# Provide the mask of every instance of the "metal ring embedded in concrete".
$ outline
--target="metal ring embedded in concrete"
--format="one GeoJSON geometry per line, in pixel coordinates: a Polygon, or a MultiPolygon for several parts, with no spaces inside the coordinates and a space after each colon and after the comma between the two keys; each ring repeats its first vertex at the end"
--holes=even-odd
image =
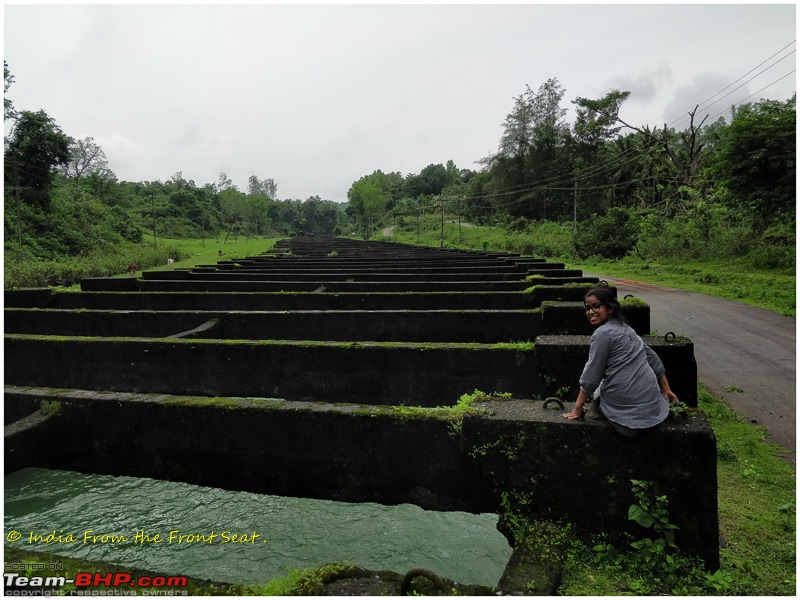
{"type": "Polygon", "coordinates": [[[563,402],[559,399],[555,397],[549,397],[544,401],[543,408],[547,409],[548,407],[551,403],[555,403],[558,405],[559,409],[564,410],[564,406],[563,402]]]}
{"type": "Polygon", "coordinates": [[[428,578],[433,583],[435,588],[439,591],[448,591],[444,583],[431,569],[416,567],[408,571],[405,575],[401,583],[400,590],[400,595],[405,596],[409,595],[410,588],[412,580],[418,576],[422,576],[428,578]]]}
{"type": "Polygon", "coordinates": [[[669,343],[677,340],[677,335],[673,332],[667,332],[664,336],[665,341],[669,343]],[[671,337],[673,339],[670,339],[670,335],[671,337]]]}

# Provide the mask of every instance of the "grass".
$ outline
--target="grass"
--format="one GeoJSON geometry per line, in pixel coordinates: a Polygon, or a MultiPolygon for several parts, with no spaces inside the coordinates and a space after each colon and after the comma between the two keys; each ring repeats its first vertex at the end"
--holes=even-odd
{"type": "MultiPolygon", "coordinates": [[[[161,264],[141,269],[137,276],[143,271],[162,271],[167,269],[184,268],[192,268],[199,265],[214,265],[220,260],[231,260],[260,254],[269,250],[282,238],[248,238],[240,237],[223,244],[223,238],[217,243],[215,239],[186,239],[158,238],[158,247],[166,249],[169,256],[178,258],[171,267],[161,264]],[[219,256],[220,249],[224,254],[219,256]]],[[[120,271],[111,277],[131,277],[127,271],[120,271]]],[[[67,290],[76,291],[80,290],[80,283],[66,287],[67,290]]]]}
{"type": "Polygon", "coordinates": [[[791,317],[796,317],[796,274],[777,271],[754,271],[741,263],[716,259],[692,262],[673,262],[663,261],[656,263],[630,257],[615,261],[594,259],[570,266],[569,268],[580,268],[588,272],[598,272],[605,275],[658,284],[740,302],[791,317]]]}
{"type": "MultiPolygon", "coordinates": [[[[220,260],[229,260],[261,254],[272,248],[280,238],[248,238],[240,237],[236,239],[229,239],[227,243],[223,243],[223,237],[218,242],[214,239],[179,239],[163,238],[159,239],[159,243],[179,251],[181,258],[173,263],[172,268],[190,268],[200,265],[214,265],[220,260]],[[221,250],[223,253],[222,257],[217,253],[221,250]]],[[[168,268],[164,265],[150,268],[145,270],[163,270],[168,268]]],[[[118,276],[128,276],[127,272],[118,276]]]]}

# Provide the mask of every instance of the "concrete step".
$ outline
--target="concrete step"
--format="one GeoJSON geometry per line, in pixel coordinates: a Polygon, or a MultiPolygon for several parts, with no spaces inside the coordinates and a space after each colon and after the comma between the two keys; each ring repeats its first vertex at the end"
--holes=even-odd
{"type": "Polygon", "coordinates": [[[424,405],[435,406],[455,403],[460,396],[482,388],[530,397],[539,394],[543,388],[537,377],[532,344],[491,344],[291,341],[261,340],[154,339],[115,337],[69,337],[5,334],[5,382],[12,385],[160,393],[238,396],[267,396],[304,401],[424,405]]]}

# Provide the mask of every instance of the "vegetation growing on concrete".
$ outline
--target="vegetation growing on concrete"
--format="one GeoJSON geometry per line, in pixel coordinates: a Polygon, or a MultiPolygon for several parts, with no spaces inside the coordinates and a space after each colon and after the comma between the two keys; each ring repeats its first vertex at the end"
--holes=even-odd
{"type": "Polygon", "coordinates": [[[192,396],[169,396],[159,401],[166,405],[174,405],[198,407],[212,407],[224,409],[264,408],[268,409],[281,407],[287,402],[283,399],[275,398],[239,397],[214,397],[192,396]]]}
{"type": "Polygon", "coordinates": [[[274,579],[262,586],[249,586],[248,590],[252,595],[275,596],[312,596],[323,595],[327,584],[340,579],[359,576],[365,576],[370,573],[364,569],[345,563],[331,563],[312,569],[290,569],[285,577],[274,579]]]}
{"type": "Polygon", "coordinates": [[[40,410],[43,414],[48,415],[53,415],[57,414],[61,411],[62,407],[61,403],[57,401],[53,401],[43,400],[40,405],[40,410]]]}
{"type": "Polygon", "coordinates": [[[646,308],[650,306],[640,298],[632,296],[620,299],[619,300],[620,305],[623,310],[638,308],[646,308]]]}
{"type": "Polygon", "coordinates": [[[390,406],[383,409],[390,414],[405,418],[434,419],[450,422],[450,430],[453,435],[460,434],[464,416],[484,414],[486,410],[480,407],[473,406],[475,402],[484,402],[496,400],[510,399],[511,394],[498,392],[486,393],[476,389],[473,394],[463,394],[454,406],[427,407],[399,405],[390,406]]]}

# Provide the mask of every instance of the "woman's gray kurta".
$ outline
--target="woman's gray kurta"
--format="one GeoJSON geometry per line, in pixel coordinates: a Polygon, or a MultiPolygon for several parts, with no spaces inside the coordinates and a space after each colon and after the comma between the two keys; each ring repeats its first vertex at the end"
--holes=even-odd
{"type": "Polygon", "coordinates": [[[658,381],[665,373],[663,363],[658,357],[629,326],[616,319],[610,319],[594,331],[591,338],[589,356],[580,379],[581,389],[589,396],[598,391],[603,413],[608,420],[632,429],[642,429],[654,426],[665,420],[669,411],[668,401],[660,392],[658,381]]]}

